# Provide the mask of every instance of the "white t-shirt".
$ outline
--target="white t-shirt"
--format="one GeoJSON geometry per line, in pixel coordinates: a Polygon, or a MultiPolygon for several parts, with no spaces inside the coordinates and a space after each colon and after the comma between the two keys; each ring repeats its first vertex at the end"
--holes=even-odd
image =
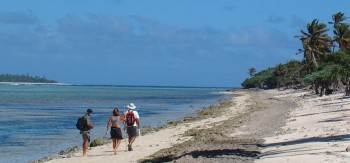
{"type": "Polygon", "coordinates": [[[136,119],[139,119],[140,118],[138,112],[134,110],[129,110],[125,112],[124,115],[125,115],[130,111],[132,111],[134,114],[135,121],[133,126],[137,126],[136,119]]]}

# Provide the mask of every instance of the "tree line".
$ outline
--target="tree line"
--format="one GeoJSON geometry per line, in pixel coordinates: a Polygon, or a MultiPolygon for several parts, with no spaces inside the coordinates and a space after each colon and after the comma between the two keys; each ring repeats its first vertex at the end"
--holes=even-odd
{"type": "Polygon", "coordinates": [[[325,23],[320,23],[318,19],[315,19],[306,25],[306,30],[301,30],[301,35],[296,36],[302,43],[302,49],[298,49],[298,53],[302,53],[304,58],[300,61],[296,60],[292,60],[284,64],[278,64],[277,66],[268,68],[257,73],[255,68],[249,68],[250,78],[246,79],[242,84],[242,88],[260,88],[264,89],[298,87],[302,88],[307,87],[314,89],[316,94],[330,94],[334,91],[344,90],[345,94],[349,97],[350,93],[350,32],[349,23],[344,22],[347,18],[344,13],[338,12],[332,16],[332,22],[327,23],[332,26],[333,37],[326,33],[330,30],[325,23]]]}
{"type": "Polygon", "coordinates": [[[46,79],[44,75],[44,77],[35,76],[31,76],[28,74],[23,75],[25,74],[20,75],[18,74],[14,75],[10,74],[0,74],[0,82],[20,82],[37,83],[57,83],[57,81],[53,80],[46,79]]]}

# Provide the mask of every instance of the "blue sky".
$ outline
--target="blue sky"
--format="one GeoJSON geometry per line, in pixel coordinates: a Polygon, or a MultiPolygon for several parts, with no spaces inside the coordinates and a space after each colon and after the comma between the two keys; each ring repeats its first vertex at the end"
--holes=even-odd
{"type": "Polygon", "coordinates": [[[293,59],[301,60],[302,54],[296,55],[297,50],[301,47],[301,42],[293,36],[300,35],[300,30],[306,28],[307,23],[318,18],[323,24],[332,21],[332,15],[338,12],[344,12],[346,16],[350,16],[350,1],[338,0],[327,1],[311,0],[250,0],[244,1],[222,0],[109,0],[102,1],[90,0],[1,0],[0,5],[0,73],[39,75],[65,83],[76,84],[140,85],[163,86],[195,86],[238,87],[249,76],[248,69],[253,66],[259,71],[293,59]]]}

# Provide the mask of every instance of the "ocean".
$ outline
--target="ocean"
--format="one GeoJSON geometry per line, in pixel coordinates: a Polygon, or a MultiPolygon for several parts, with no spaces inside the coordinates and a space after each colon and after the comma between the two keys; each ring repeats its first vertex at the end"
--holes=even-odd
{"type": "Polygon", "coordinates": [[[106,125],[109,117],[112,113],[113,109],[117,107],[122,111],[126,110],[126,105],[133,102],[136,106],[141,118],[141,129],[147,127],[155,127],[189,116],[193,116],[198,110],[211,105],[217,104],[220,99],[226,99],[231,96],[220,92],[224,91],[228,88],[166,87],[148,87],[126,86],[106,86],[82,85],[0,85],[0,162],[8,163],[15,162],[32,162],[36,160],[56,154],[63,150],[76,146],[81,147],[82,141],[81,136],[75,126],[77,118],[85,114],[87,108],[92,108],[94,112],[91,117],[91,119],[95,127],[91,132],[93,139],[105,136],[106,125]]]}

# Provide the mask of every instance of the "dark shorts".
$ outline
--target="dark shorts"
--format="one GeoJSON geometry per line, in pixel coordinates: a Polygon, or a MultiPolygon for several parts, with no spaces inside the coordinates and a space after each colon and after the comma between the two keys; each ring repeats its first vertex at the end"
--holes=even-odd
{"type": "Polygon", "coordinates": [[[90,142],[91,138],[90,133],[89,131],[80,131],[80,134],[82,134],[83,141],[87,141],[90,142]]]}
{"type": "Polygon", "coordinates": [[[119,140],[123,139],[121,129],[120,128],[112,127],[111,128],[110,134],[112,139],[116,139],[119,140]]]}
{"type": "Polygon", "coordinates": [[[127,133],[129,137],[136,137],[137,135],[137,127],[135,126],[131,126],[133,127],[127,127],[127,133]]]}

